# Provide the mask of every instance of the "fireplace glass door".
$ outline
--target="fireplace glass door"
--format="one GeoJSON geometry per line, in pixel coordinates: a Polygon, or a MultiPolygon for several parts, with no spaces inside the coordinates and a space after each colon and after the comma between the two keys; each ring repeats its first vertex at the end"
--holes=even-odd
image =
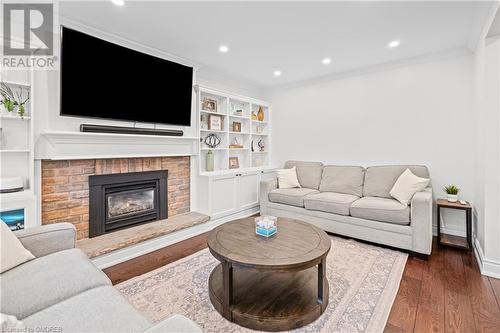
{"type": "Polygon", "coordinates": [[[157,187],[153,184],[141,184],[125,186],[110,187],[105,190],[105,228],[108,232],[113,229],[119,228],[142,221],[143,222],[159,219],[158,209],[157,187]]]}
{"type": "Polygon", "coordinates": [[[148,213],[155,210],[155,201],[154,188],[149,189],[141,189],[137,190],[114,193],[107,195],[107,219],[121,218],[127,216],[145,213],[148,213]]]}

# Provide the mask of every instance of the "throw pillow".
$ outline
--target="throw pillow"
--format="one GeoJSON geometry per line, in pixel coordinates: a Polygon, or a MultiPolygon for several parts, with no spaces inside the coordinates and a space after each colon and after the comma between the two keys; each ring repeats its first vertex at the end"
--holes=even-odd
{"type": "MultiPolygon", "coordinates": [[[[0,332],[26,332],[25,327],[25,326],[22,321],[19,321],[15,316],[2,313],[0,313],[0,332]]],[[[0,223],[4,224],[5,223],[1,222],[0,223]]]]}
{"type": "Polygon", "coordinates": [[[399,177],[396,181],[390,192],[391,196],[403,204],[408,205],[410,201],[415,193],[424,190],[428,185],[431,179],[422,178],[415,175],[407,168],[399,177]]]}
{"type": "Polygon", "coordinates": [[[294,167],[290,169],[282,169],[278,170],[278,187],[281,188],[294,188],[301,187],[297,177],[296,167],[294,167]]]}
{"type": "Polygon", "coordinates": [[[15,235],[5,223],[0,221],[1,227],[0,243],[1,253],[1,264],[1,274],[10,269],[35,258],[32,253],[25,249],[22,244],[15,235]]]}

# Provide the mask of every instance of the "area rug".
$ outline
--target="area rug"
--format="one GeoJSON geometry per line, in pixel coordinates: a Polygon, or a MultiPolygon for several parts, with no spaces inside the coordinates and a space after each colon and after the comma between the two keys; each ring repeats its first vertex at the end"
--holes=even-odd
{"type": "MultiPolygon", "coordinates": [[[[329,294],[330,302],[323,315],[310,324],[292,332],[383,332],[392,305],[397,292],[407,258],[407,254],[342,238],[332,237],[332,246],[327,259],[327,275],[330,286],[329,294]]],[[[226,332],[236,333],[253,331],[229,322],[216,311],[209,300],[208,289],[208,281],[210,273],[219,262],[205,249],[166,266],[124,282],[116,286],[130,303],[152,321],[156,322],[175,314],[181,314],[196,322],[205,333],[226,332]]]]}

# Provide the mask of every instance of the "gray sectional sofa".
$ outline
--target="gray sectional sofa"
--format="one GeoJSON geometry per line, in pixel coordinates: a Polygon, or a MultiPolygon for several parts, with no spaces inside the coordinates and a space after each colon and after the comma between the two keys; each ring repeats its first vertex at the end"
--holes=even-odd
{"type": "Polygon", "coordinates": [[[21,242],[36,258],[9,270],[0,275],[1,300],[1,313],[16,316],[26,327],[25,332],[146,332],[150,333],[171,332],[202,332],[195,323],[180,315],[175,315],[155,325],[135,310],[111,284],[111,282],[104,273],[93,265],[83,252],[75,248],[76,231],[73,225],[68,223],[60,223],[14,232],[21,242]]]}
{"type": "Polygon", "coordinates": [[[391,197],[389,192],[400,175],[408,168],[417,176],[430,179],[428,168],[424,166],[411,165],[373,166],[372,167],[325,165],[319,162],[287,161],[284,168],[296,167],[298,180],[302,188],[279,189],[277,179],[262,181],[260,185],[260,213],[283,217],[296,218],[313,224],[329,232],[408,250],[413,252],[427,255],[431,254],[432,234],[432,209],[433,205],[432,190],[430,186],[423,191],[415,193],[409,205],[404,205],[391,197]]]}

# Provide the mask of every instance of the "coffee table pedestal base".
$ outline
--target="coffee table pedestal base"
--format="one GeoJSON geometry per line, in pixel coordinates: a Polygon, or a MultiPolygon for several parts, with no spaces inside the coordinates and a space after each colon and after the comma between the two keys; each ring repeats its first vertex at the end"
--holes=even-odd
{"type": "Polygon", "coordinates": [[[227,319],[242,326],[256,330],[267,331],[276,331],[291,330],[309,324],[318,318],[324,311],[328,304],[329,286],[322,265],[312,267],[303,271],[281,272],[232,267],[230,263],[222,262],[211,272],[209,283],[209,295],[212,303],[217,311],[227,319]]]}

